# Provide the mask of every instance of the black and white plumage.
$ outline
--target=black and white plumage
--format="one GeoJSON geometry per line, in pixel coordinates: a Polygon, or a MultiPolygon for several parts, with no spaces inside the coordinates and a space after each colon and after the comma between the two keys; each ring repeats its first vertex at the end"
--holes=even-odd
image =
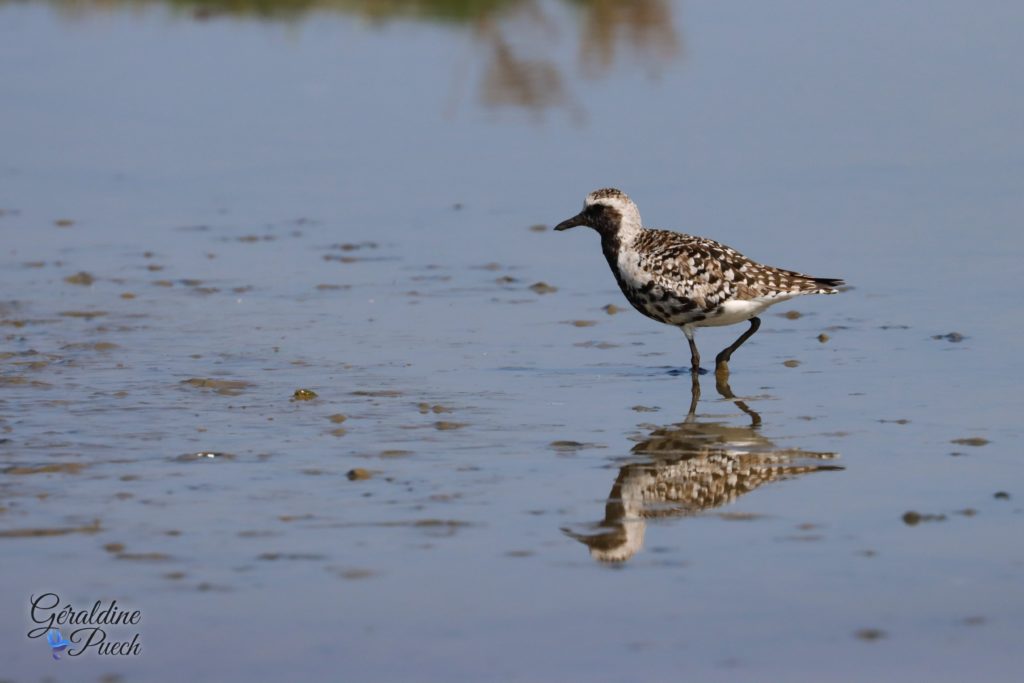
{"type": "Polygon", "coordinates": [[[716,422],[688,421],[683,423],[656,428],[631,450],[633,454],[648,457],[648,461],[627,463],[620,469],[607,500],[604,518],[586,533],[576,533],[564,528],[565,533],[587,545],[593,558],[602,562],[623,562],[633,557],[643,547],[647,520],[695,516],[707,511],[724,506],[768,483],[794,478],[809,473],[842,470],[840,466],[823,462],[838,459],[838,453],[778,448],[754,426],[736,427],[716,422]]]}
{"type": "Polygon", "coordinates": [[[731,354],[757,330],[760,324],[758,315],[771,305],[805,294],[834,294],[843,281],[839,279],[815,277],[754,262],[733,249],[710,239],[668,231],[644,228],[636,204],[624,193],[612,187],[588,193],[581,213],[555,226],[560,231],[584,224],[600,233],[603,252],[623,293],[634,308],[654,320],[681,328],[690,343],[692,371],[699,372],[700,357],[693,339],[696,327],[728,325],[750,320],[750,328],[732,345],[716,356],[717,372],[727,372],[731,354]]]}

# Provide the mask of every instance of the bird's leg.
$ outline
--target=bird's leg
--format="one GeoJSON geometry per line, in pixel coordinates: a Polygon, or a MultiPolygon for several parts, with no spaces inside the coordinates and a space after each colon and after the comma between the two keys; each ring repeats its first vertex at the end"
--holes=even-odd
{"type": "Polygon", "coordinates": [[[750,327],[731,345],[719,353],[716,357],[716,375],[726,375],[729,373],[728,364],[732,354],[757,331],[760,325],[760,319],[753,316],[750,320],[750,327]]]}
{"type": "Polygon", "coordinates": [[[691,375],[692,382],[691,387],[691,401],[686,420],[691,422],[695,417],[696,409],[701,396],[701,391],[699,378],[698,374],[695,373],[691,375]]]}
{"type": "Polygon", "coordinates": [[[691,373],[695,375],[700,374],[700,355],[696,345],[692,328],[685,326],[682,329],[688,341],[691,353],[691,373]]]}
{"type": "Polygon", "coordinates": [[[730,387],[727,373],[716,373],[716,389],[723,398],[730,400],[745,413],[751,418],[751,427],[757,427],[761,425],[761,418],[760,414],[753,410],[742,400],[737,398],[730,387]]]}

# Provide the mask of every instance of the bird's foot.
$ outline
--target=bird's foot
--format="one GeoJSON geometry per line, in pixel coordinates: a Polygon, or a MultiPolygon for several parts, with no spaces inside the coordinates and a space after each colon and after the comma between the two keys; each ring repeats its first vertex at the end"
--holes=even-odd
{"type": "Polygon", "coordinates": [[[688,368],[674,368],[669,370],[667,374],[674,376],[689,375],[703,375],[708,373],[707,369],[690,367],[688,368]]]}

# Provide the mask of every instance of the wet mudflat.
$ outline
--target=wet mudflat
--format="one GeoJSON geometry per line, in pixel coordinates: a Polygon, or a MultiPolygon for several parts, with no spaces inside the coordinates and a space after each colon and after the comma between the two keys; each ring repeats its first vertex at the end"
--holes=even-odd
{"type": "MultiPolygon", "coordinates": [[[[1023,253],[1024,119],[1015,8],[985,4],[817,10],[639,2],[632,12],[554,2],[451,12],[442,7],[382,17],[342,4],[266,16],[184,3],[0,3],[3,109],[0,113],[0,557],[0,681],[44,680],[566,680],[1019,681],[1024,569],[1022,544],[1021,305],[1010,281],[1023,253]],[[758,334],[734,356],[728,383],[678,372],[690,359],[683,335],[633,313],[617,291],[593,233],[546,229],[576,212],[586,191],[613,183],[634,196],[648,224],[710,235],[764,262],[847,280],[853,288],[837,296],[797,300],[770,309],[758,334]],[[79,609],[110,600],[142,612],[140,656],[83,655],[52,661],[45,640],[30,640],[29,598],[48,591],[79,609]]],[[[735,327],[697,333],[706,359],[741,332],[735,327]]]]}

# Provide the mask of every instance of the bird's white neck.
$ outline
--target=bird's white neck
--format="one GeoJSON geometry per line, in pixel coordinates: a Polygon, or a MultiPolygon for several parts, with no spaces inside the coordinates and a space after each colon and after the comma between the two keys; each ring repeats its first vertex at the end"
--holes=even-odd
{"type": "Polygon", "coordinates": [[[642,233],[643,229],[638,216],[635,220],[628,216],[624,216],[622,222],[620,223],[616,234],[622,247],[626,247],[631,246],[637,237],[642,233]]]}

